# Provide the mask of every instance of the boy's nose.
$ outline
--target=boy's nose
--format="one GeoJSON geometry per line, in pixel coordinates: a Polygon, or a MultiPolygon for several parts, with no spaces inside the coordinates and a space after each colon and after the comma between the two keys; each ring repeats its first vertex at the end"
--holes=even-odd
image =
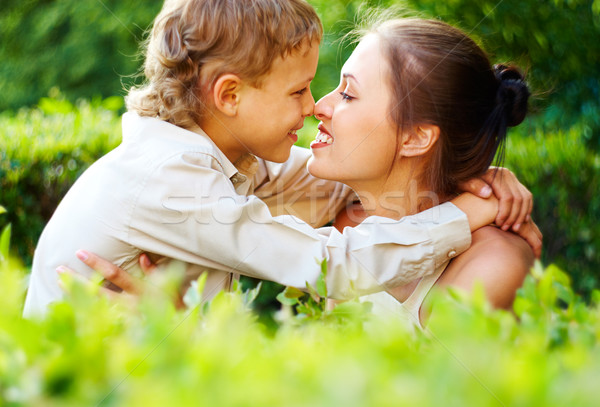
{"type": "Polygon", "coordinates": [[[312,94],[309,89],[307,93],[308,93],[307,97],[305,99],[303,106],[302,113],[303,117],[313,116],[314,112],[315,102],[312,94]]]}

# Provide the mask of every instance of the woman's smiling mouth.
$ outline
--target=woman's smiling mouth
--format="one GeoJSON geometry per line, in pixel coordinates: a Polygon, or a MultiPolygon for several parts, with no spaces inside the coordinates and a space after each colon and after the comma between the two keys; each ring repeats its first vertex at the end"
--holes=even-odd
{"type": "Polygon", "coordinates": [[[310,145],[311,148],[319,148],[328,146],[333,144],[334,139],[325,128],[323,124],[319,124],[318,128],[319,130],[314,141],[310,145]]]}

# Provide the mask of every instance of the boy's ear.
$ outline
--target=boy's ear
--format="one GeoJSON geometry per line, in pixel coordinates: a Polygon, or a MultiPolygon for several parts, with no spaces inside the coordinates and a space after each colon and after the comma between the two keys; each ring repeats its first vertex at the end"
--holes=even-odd
{"type": "Polygon", "coordinates": [[[430,124],[422,124],[416,126],[408,132],[404,134],[400,147],[399,156],[411,157],[423,155],[430,151],[438,140],[440,135],[440,130],[438,126],[430,124]]]}
{"type": "Polygon", "coordinates": [[[214,84],[212,92],[213,100],[216,108],[227,116],[234,116],[237,112],[240,99],[240,91],[242,87],[242,80],[236,74],[224,74],[217,78],[214,84]]]}

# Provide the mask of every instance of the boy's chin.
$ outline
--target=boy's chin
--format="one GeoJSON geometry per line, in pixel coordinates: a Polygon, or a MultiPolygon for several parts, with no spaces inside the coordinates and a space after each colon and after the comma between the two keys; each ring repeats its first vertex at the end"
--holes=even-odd
{"type": "Polygon", "coordinates": [[[267,161],[270,161],[276,163],[282,163],[286,162],[289,158],[291,153],[291,146],[290,148],[284,151],[278,152],[276,152],[267,156],[261,157],[267,161]]]}

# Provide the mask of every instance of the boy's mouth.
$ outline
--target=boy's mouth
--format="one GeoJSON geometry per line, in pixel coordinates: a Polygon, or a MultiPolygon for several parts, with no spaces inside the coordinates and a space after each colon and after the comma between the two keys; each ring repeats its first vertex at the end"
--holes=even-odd
{"type": "Polygon", "coordinates": [[[288,138],[289,136],[292,140],[294,144],[295,143],[298,141],[297,129],[295,129],[288,132],[288,138]]]}
{"type": "Polygon", "coordinates": [[[332,144],[333,144],[334,138],[327,131],[321,123],[318,127],[319,131],[317,134],[315,139],[310,145],[311,148],[319,148],[328,146],[332,144]]]}

